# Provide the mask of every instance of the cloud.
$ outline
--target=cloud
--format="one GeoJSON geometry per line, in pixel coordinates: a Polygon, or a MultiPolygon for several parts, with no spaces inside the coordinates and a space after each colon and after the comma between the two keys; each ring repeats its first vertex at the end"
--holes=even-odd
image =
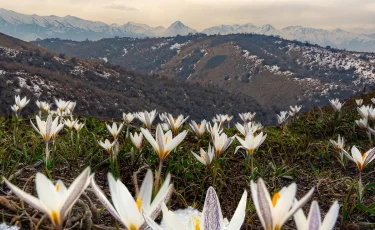
{"type": "Polygon", "coordinates": [[[139,9],[131,6],[127,6],[122,4],[111,3],[113,4],[105,5],[104,8],[113,10],[130,11],[139,11],[139,9]]]}

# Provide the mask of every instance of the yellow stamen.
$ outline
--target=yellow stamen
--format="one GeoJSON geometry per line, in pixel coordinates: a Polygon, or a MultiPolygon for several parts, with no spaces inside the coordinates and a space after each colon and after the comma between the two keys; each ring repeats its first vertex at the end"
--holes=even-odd
{"type": "Polygon", "coordinates": [[[52,222],[55,226],[60,226],[61,222],[60,223],[60,218],[59,213],[58,213],[54,211],[50,213],[50,217],[52,222]]]}
{"type": "Polygon", "coordinates": [[[136,200],[137,207],[139,212],[141,212],[142,200],[140,197],[136,200]]]}
{"type": "Polygon", "coordinates": [[[195,218],[194,217],[195,226],[195,230],[200,230],[200,224],[199,219],[195,218]]]}
{"type": "Polygon", "coordinates": [[[272,198],[272,203],[273,207],[275,207],[277,203],[280,198],[280,193],[275,193],[272,198]]]}
{"type": "Polygon", "coordinates": [[[278,226],[275,226],[274,230],[280,230],[281,228],[281,227],[277,225],[278,226]]]}
{"type": "Polygon", "coordinates": [[[198,129],[200,129],[201,125],[202,124],[197,124],[198,129]]]}
{"type": "Polygon", "coordinates": [[[362,161],[364,161],[366,159],[367,155],[365,152],[362,157],[362,161]]]}
{"type": "Polygon", "coordinates": [[[174,119],[174,123],[176,123],[177,119],[175,117],[174,119]]]}
{"type": "Polygon", "coordinates": [[[138,230],[138,227],[134,225],[130,225],[129,228],[129,230],[138,230]]]}
{"type": "Polygon", "coordinates": [[[57,184],[55,187],[57,192],[60,192],[60,186],[57,184]]]}
{"type": "Polygon", "coordinates": [[[168,136],[166,136],[165,139],[165,144],[167,144],[168,140],[168,136]]]}

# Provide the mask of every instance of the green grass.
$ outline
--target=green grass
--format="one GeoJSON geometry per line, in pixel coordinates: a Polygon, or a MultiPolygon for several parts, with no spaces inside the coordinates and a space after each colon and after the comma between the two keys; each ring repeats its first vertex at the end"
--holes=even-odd
{"type": "MultiPolygon", "coordinates": [[[[261,148],[254,154],[256,170],[254,175],[250,176],[250,167],[241,151],[234,155],[234,149],[240,144],[236,139],[219,161],[220,168],[216,183],[213,182],[212,171],[201,164],[192,156],[191,151],[198,153],[201,147],[206,150],[211,139],[207,133],[203,139],[198,139],[191,131],[177,149],[169,155],[164,163],[162,178],[169,171],[172,175],[175,191],[169,204],[172,210],[192,206],[202,211],[206,190],[210,186],[214,186],[219,196],[224,216],[231,218],[245,188],[250,195],[249,183],[251,179],[264,178],[271,193],[278,190],[294,181],[298,186],[297,197],[301,197],[312,187],[316,188],[313,199],[317,200],[324,214],[336,198],[341,206],[337,227],[374,228],[375,218],[374,164],[370,164],[363,173],[363,182],[366,186],[363,202],[359,202],[357,190],[358,173],[354,163],[346,161],[345,168],[337,161],[337,153],[329,144],[330,139],[337,140],[338,134],[345,137],[347,147],[355,145],[363,152],[374,146],[367,138],[366,133],[356,127],[354,121],[359,118],[354,100],[350,100],[345,104],[341,118],[329,107],[312,110],[308,113],[301,115],[297,120],[289,122],[283,130],[278,127],[267,127],[263,130],[268,136],[261,148]]],[[[81,130],[79,144],[75,132],[73,144],[68,129],[63,130],[52,147],[50,172],[53,179],[60,179],[69,184],[85,167],[90,166],[95,173],[99,184],[108,192],[108,187],[105,175],[110,171],[108,155],[96,142],[110,137],[105,126],[105,122],[91,118],[79,118],[87,125],[81,130]]],[[[25,169],[22,174],[15,177],[12,182],[33,193],[34,186],[33,177],[37,171],[46,172],[43,164],[35,168],[29,167],[43,158],[45,146],[38,134],[32,129],[29,119],[20,120],[0,118],[0,153],[1,175],[7,178],[21,169],[25,169]]],[[[118,159],[121,180],[130,190],[134,191],[131,177],[133,173],[143,166],[151,168],[155,172],[158,166],[158,157],[147,142],[140,156],[131,156],[132,145],[129,139],[125,139],[125,128],[119,138],[121,146],[118,159]]],[[[3,221],[14,223],[18,222],[27,228],[29,220],[21,210],[13,211],[0,202],[3,221]],[[20,217],[16,221],[15,216],[20,217]]],[[[261,226],[249,194],[247,218],[242,228],[261,226]]],[[[107,212],[96,212],[97,217],[93,218],[93,223],[99,225],[116,226],[114,221],[107,212]]],[[[374,93],[362,96],[365,104],[370,104],[374,93]]],[[[230,136],[239,133],[233,128],[223,130],[230,136]]],[[[295,225],[290,220],[284,229],[293,229],[295,225]]],[[[129,127],[131,132],[140,131],[136,126],[129,127]]],[[[8,190],[4,185],[0,191],[5,194],[8,190]]],[[[144,169],[137,178],[141,179],[145,173],[144,169]]],[[[303,208],[308,210],[310,203],[303,208]]],[[[96,204],[98,210],[103,206],[96,204]]],[[[43,215],[39,214],[34,217],[39,218],[43,215]]],[[[46,220],[44,226],[48,226],[48,220],[46,220]]]]}

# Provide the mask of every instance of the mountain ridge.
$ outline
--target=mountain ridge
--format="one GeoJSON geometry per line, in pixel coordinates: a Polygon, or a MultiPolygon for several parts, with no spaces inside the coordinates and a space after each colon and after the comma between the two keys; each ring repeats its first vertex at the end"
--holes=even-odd
{"type": "MultiPolygon", "coordinates": [[[[180,21],[176,21],[166,28],[161,26],[156,27],[152,27],[142,23],[128,22],[122,25],[114,24],[110,25],[99,21],[91,21],[72,16],[59,17],[54,15],[47,16],[27,15],[0,8],[0,32],[28,41],[39,39],[55,38],[68,39],[80,41],[88,39],[91,40],[99,40],[105,38],[111,38],[116,36],[125,37],[141,38],[148,37],[165,37],[198,33],[198,31],[185,25],[180,21]]],[[[271,24],[266,24],[258,27],[250,23],[241,25],[237,24],[231,25],[224,25],[209,27],[200,32],[209,35],[223,34],[222,35],[241,33],[252,33],[278,36],[290,40],[296,40],[313,44],[317,44],[324,47],[329,46],[335,48],[366,52],[375,52],[375,34],[359,34],[353,33],[340,29],[328,30],[304,27],[300,26],[290,26],[280,29],[276,29],[271,24]]]]}

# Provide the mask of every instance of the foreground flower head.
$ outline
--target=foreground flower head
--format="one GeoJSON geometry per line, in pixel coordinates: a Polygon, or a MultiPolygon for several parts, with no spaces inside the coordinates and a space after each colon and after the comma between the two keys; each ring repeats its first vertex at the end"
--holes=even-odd
{"type": "Polygon", "coordinates": [[[250,113],[252,112],[248,112],[246,113],[240,113],[239,116],[244,123],[246,123],[246,122],[254,120],[256,113],[257,112],[250,113]]]}
{"type": "Polygon", "coordinates": [[[257,135],[250,133],[247,134],[244,140],[241,138],[237,136],[236,135],[237,140],[241,143],[241,146],[239,146],[236,148],[235,153],[240,149],[242,148],[246,150],[247,150],[248,154],[253,155],[254,153],[265,140],[267,136],[267,134],[263,135],[263,132],[262,132],[257,135]]]}
{"type": "Polygon", "coordinates": [[[356,101],[357,106],[362,106],[363,102],[363,99],[358,99],[354,100],[356,101]]]}
{"type": "Polygon", "coordinates": [[[26,96],[21,99],[19,95],[18,95],[16,96],[15,97],[15,103],[19,108],[19,110],[22,110],[30,101],[29,99],[28,101],[26,96]]]}
{"type": "Polygon", "coordinates": [[[125,123],[129,125],[134,119],[135,117],[136,116],[132,113],[123,113],[123,119],[125,122],[125,123]]]}
{"type": "Polygon", "coordinates": [[[144,215],[146,221],[149,227],[154,230],[217,230],[239,230],[243,223],[245,216],[247,194],[246,190],[245,190],[230,222],[228,225],[226,225],[223,217],[218,197],[213,187],[210,187],[207,192],[203,209],[201,217],[197,217],[191,220],[190,221],[190,225],[186,226],[179,219],[171,210],[170,212],[164,204],[162,208],[163,214],[163,219],[166,224],[167,228],[165,229],[162,228],[150,218],[146,215],[144,215]]]}
{"type": "Polygon", "coordinates": [[[104,142],[100,141],[98,141],[98,144],[103,148],[109,153],[113,152],[112,151],[113,146],[115,145],[116,141],[115,141],[111,143],[107,138],[104,142]]]}
{"type": "Polygon", "coordinates": [[[363,129],[367,129],[368,127],[368,119],[366,118],[362,118],[358,120],[355,120],[355,122],[359,127],[363,129]]]}
{"type": "Polygon", "coordinates": [[[229,147],[235,138],[235,136],[227,138],[229,137],[224,133],[220,134],[216,131],[217,132],[214,132],[213,144],[215,148],[215,152],[217,159],[218,159],[220,155],[224,153],[229,147]]]}
{"type": "Polygon", "coordinates": [[[207,167],[209,167],[210,166],[213,159],[215,155],[215,152],[213,147],[212,149],[210,144],[207,152],[205,151],[201,148],[200,151],[200,156],[197,154],[193,152],[192,153],[196,159],[207,167]]]}
{"type": "Polygon", "coordinates": [[[173,133],[176,134],[178,130],[185,122],[189,117],[190,116],[185,117],[182,115],[180,115],[176,118],[175,118],[170,114],[168,114],[167,117],[166,122],[168,122],[169,126],[172,130],[173,133]]]}
{"type": "Polygon", "coordinates": [[[212,126],[210,122],[209,121],[206,125],[206,127],[207,131],[211,134],[212,140],[214,137],[214,135],[216,132],[220,134],[224,131],[223,130],[220,123],[216,122],[214,122],[212,126]]]}
{"type": "Polygon", "coordinates": [[[331,105],[335,111],[340,112],[341,112],[341,110],[342,106],[346,103],[341,103],[337,97],[336,99],[332,99],[328,101],[332,104],[331,105]]]}
{"type": "Polygon", "coordinates": [[[321,219],[321,215],[318,203],[317,201],[313,201],[311,205],[308,217],[305,216],[302,209],[301,209],[294,214],[294,219],[298,230],[331,230],[334,228],[339,212],[339,208],[340,208],[338,203],[336,200],[329,210],[324,219],[322,223],[321,219]]]}
{"type": "Polygon", "coordinates": [[[293,117],[297,116],[302,107],[303,106],[299,106],[295,105],[297,106],[292,107],[294,106],[290,106],[291,111],[290,109],[289,114],[292,118],[293,117]]]}
{"type": "Polygon", "coordinates": [[[160,124],[158,124],[156,130],[155,138],[154,138],[148,129],[141,128],[141,132],[142,132],[144,136],[152,146],[158,155],[160,160],[164,160],[170,153],[170,152],[178,146],[183,140],[187,134],[186,130],[177,135],[177,136],[173,138],[172,133],[171,131],[167,131],[164,135],[164,133],[160,124]]]}
{"type": "Polygon", "coordinates": [[[111,126],[107,124],[106,125],[107,129],[111,134],[115,140],[116,140],[118,136],[122,130],[122,129],[124,125],[122,122],[119,127],[118,127],[116,122],[113,122],[112,126],[111,126]]]}
{"type": "Polygon", "coordinates": [[[39,110],[42,110],[46,112],[49,112],[50,110],[51,105],[47,102],[41,101],[36,101],[36,105],[38,106],[39,110]]]}
{"type": "Polygon", "coordinates": [[[342,151],[347,158],[352,161],[356,164],[360,172],[362,172],[365,167],[375,159],[375,148],[373,148],[362,154],[355,145],[351,149],[351,155],[348,154],[345,150],[346,149],[342,149],[342,151]]]}
{"type": "Polygon", "coordinates": [[[156,218],[160,211],[162,203],[168,201],[172,193],[173,187],[170,183],[170,173],[167,177],[154,199],[152,201],[153,179],[153,175],[151,170],[148,170],[144,180],[143,181],[139,192],[134,199],[125,185],[119,180],[117,180],[108,172],[108,180],[113,206],[109,201],[96,183],[95,184],[94,176],[91,177],[91,185],[95,194],[101,203],[105,206],[112,216],[122,223],[128,230],[140,230],[147,229],[147,225],[144,221],[144,217],[142,216],[142,212],[152,220],[156,218]]]}
{"type": "Polygon", "coordinates": [[[293,205],[293,202],[295,198],[297,187],[295,183],[293,183],[287,187],[282,188],[279,192],[275,193],[271,199],[271,197],[267,189],[263,180],[259,178],[257,183],[251,182],[251,193],[256,210],[264,230],[280,230],[284,223],[292,216],[303,206],[304,206],[313,194],[314,188],[309,191],[302,199],[293,205]]]}
{"type": "Polygon", "coordinates": [[[287,111],[281,111],[280,114],[277,115],[277,120],[279,125],[281,125],[286,122],[287,119],[289,118],[288,113],[287,111]]]}
{"type": "Polygon", "coordinates": [[[368,119],[369,115],[369,112],[373,110],[372,106],[368,106],[362,105],[362,106],[357,108],[357,110],[359,114],[362,118],[364,118],[368,119]]]}
{"type": "Polygon", "coordinates": [[[65,119],[64,122],[65,126],[66,126],[70,129],[68,130],[72,130],[75,126],[78,121],[76,118],[76,120],[70,119],[65,119]]]}
{"type": "Polygon", "coordinates": [[[71,209],[82,193],[87,187],[90,181],[90,168],[86,168],[73,182],[68,189],[65,186],[61,180],[58,180],[56,184],[49,180],[47,177],[40,173],[37,173],[35,178],[36,188],[38,198],[28,194],[11,183],[4,178],[3,179],[9,188],[21,199],[36,209],[48,215],[52,223],[56,226],[61,227],[65,218],[66,218],[68,213],[71,209]]]}
{"type": "Polygon", "coordinates": [[[190,121],[192,122],[189,124],[191,129],[198,137],[202,137],[204,135],[206,128],[206,122],[207,124],[206,120],[202,120],[200,124],[198,124],[194,121],[190,121]]]}
{"type": "Polygon", "coordinates": [[[59,111],[62,116],[63,114],[70,103],[70,101],[65,101],[61,99],[56,99],[55,97],[55,103],[58,108],[58,112],[59,111]]]}
{"type": "Polygon", "coordinates": [[[244,136],[246,136],[248,134],[253,134],[258,131],[259,131],[264,127],[259,123],[253,122],[249,122],[242,125],[240,123],[236,123],[235,126],[240,133],[244,136]]]}
{"type": "Polygon", "coordinates": [[[15,104],[11,106],[12,111],[17,114],[17,113],[19,110],[20,109],[19,106],[18,106],[15,104]]]}
{"type": "Polygon", "coordinates": [[[144,124],[147,129],[151,130],[152,124],[156,117],[156,110],[152,110],[154,111],[148,112],[149,111],[139,112],[137,114],[137,118],[144,124]]]}
{"type": "Polygon", "coordinates": [[[337,142],[333,140],[330,140],[330,142],[333,146],[334,148],[338,150],[340,155],[340,159],[343,160],[343,154],[341,150],[343,150],[345,146],[345,142],[344,137],[340,137],[340,135],[338,135],[338,139],[337,142]]]}
{"type": "Polygon", "coordinates": [[[143,138],[143,134],[141,133],[138,134],[136,131],[133,136],[132,132],[131,134],[130,132],[130,137],[131,141],[138,151],[142,148],[143,138]]]}
{"type": "Polygon", "coordinates": [[[47,119],[46,121],[42,121],[39,116],[36,116],[37,128],[31,120],[32,127],[42,136],[42,137],[45,142],[49,142],[54,140],[60,131],[63,129],[64,125],[59,123],[59,119],[57,118],[56,117],[53,121],[51,115],[48,115],[47,119]]]}
{"type": "Polygon", "coordinates": [[[77,121],[74,126],[75,130],[78,132],[80,132],[82,128],[83,128],[85,124],[84,123],[80,123],[77,121]]]}

